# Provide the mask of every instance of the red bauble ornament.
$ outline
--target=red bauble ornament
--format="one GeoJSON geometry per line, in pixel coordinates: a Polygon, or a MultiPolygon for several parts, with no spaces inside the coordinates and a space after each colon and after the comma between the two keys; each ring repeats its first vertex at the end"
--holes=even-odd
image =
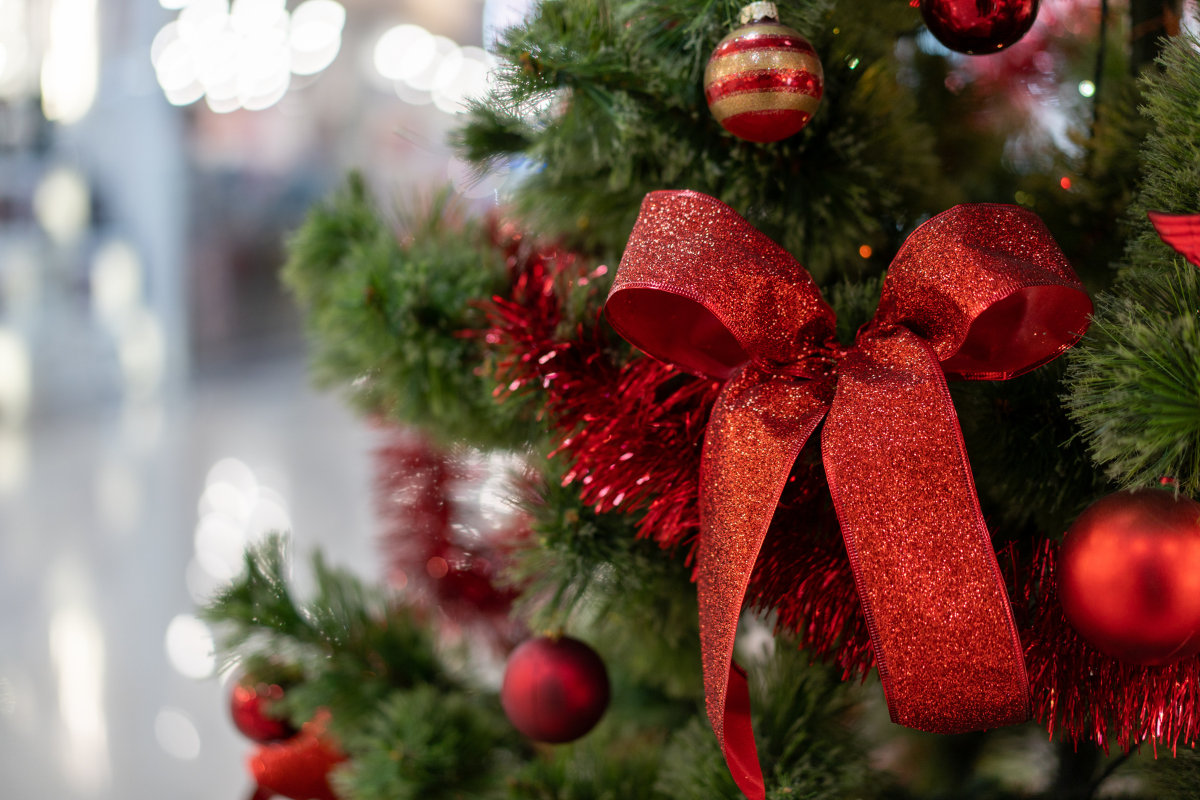
{"type": "Polygon", "coordinates": [[[230,701],[231,716],[235,725],[242,734],[251,740],[261,743],[281,741],[294,736],[298,731],[284,718],[267,714],[265,706],[284,697],[284,691],[282,686],[244,679],[234,686],[230,701]]]}
{"type": "Polygon", "coordinates": [[[927,27],[937,40],[951,50],[971,55],[983,55],[997,52],[1017,42],[1029,31],[1037,17],[1039,0],[921,0],[921,15],[927,27]]]}
{"type": "Polygon", "coordinates": [[[563,743],[572,741],[588,733],[601,718],[609,704],[610,691],[608,677],[604,663],[592,648],[580,641],[567,637],[542,637],[523,642],[509,657],[500,696],[504,710],[514,727],[531,739],[548,743],[563,743]]]}
{"type": "Polygon", "coordinates": [[[338,800],[327,780],[332,769],[347,759],[324,733],[330,717],[327,712],[321,712],[310,722],[305,724],[299,734],[286,742],[260,746],[248,759],[248,767],[258,786],[254,797],[258,800],[278,795],[295,800],[338,800]]]}
{"type": "Polygon", "coordinates": [[[760,143],[779,141],[801,131],[818,108],[823,92],[823,72],[821,63],[811,44],[798,32],[779,23],[774,2],[755,2],[742,9],[742,26],[725,37],[714,50],[705,70],[704,83],[706,100],[713,115],[724,128],[739,138],[760,143]]]}
{"type": "Polygon", "coordinates": [[[1061,547],[1058,571],[1059,594],[1064,614],[1082,638],[1100,651],[1131,664],[1165,666],[1200,652],[1200,503],[1164,490],[1119,491],[1094,503],[1072,524],[1061,547]]]}

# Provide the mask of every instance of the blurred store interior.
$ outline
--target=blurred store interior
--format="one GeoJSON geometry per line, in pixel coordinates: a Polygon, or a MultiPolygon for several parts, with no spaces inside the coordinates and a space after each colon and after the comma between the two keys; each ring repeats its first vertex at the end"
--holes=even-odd
{"type": "Polygon", "coordinates": [[[451,183],[474,204],[494,203],[495,185],[472,181],[443,142],[465,98],[483,91],[490,67],[485,38],[522,10],[522,3],[469,0],[323,0],[123,0],[0,0],[0,772],[5,800],[91,798],[209,800],[246,797],[252,790],[241,763],[250,747],[228,720],[205,626],[194,618],[195,603],[236,568],[243,545],[267,529],[291,528],[298,551],[321,546],[330,559],[372,579],[381,573],[373,546],[370,455],[379,435],[349,413],[338,399],[310,389],[298,316],[277,280],[286,233],[298,225],[308,206],[336,188],[349,168],[361,168],[382,197],[451,183]]]}

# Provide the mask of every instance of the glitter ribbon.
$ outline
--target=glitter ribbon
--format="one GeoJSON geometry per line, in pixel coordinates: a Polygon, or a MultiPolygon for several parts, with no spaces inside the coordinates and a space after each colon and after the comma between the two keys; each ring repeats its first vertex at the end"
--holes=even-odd
{"type": "Polygon", "coordinates": [[[946,378],[1004,380],[1057,358],[1085,333],[1093,305],[1039,217],[1012,205],[960,205],[925,222],[907,239],[888,271],[877,312],[848,349],[834,338],[835,317],[810,276],[789,254],[720,201],[689,190],[647,194],[605,306],[608,319],[621,335],[648,354],[688,372],[725,382],[706,430],[700,482],[701,535],[697,572],[707,711],[736,783],[751,800],[766,796],[750,721],[750,703],[745,674],[732,660],[737,624],[748,581],[785,483],[801,448],[822,422],[822,457],[892,718],[909,727],[944,733],[994,728],[1028,719],[1030,700],[1022,649],[982,515],[946,378]]]}

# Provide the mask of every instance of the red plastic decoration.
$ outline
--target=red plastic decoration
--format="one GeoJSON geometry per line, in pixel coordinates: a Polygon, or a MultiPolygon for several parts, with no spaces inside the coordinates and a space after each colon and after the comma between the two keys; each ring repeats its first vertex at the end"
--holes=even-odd
{"type": "Polygon", "coordinates": [[[1058,580],[1063,612],[1081,636],[1098,649],[1127,663],[1158,666],[1174,663],[1200,652],[1200,503],[1161,489],[1117,492],[1093,504],[1071,525],[1061,549],[1058,580]]]}
{"type": "Polygon", "coordinates": [[[971,55],[984,55],[997,52],[1017,42],[1029,31],[1037,17],[1039,0],[921,0],[921,14],[925,24],[938,41],[951,50],[971,55]]]}
{"type": "Polygon", "coordinates": [[[260,746],[248,759],[248,768],[257,783],[254,799],[261,800],[277,795],[296,800],[339,800],[328,783],[329,772],[346,758],[325,732],[330,718],[328,712],[320,712],[312,721],[304,725],[299,734],[286,742],[260,746]]]}
{"type": "Polygon", "coordinates": [[[271,703],[283,699],[284,689],[278,685],[243,680],[234,686],[230,700],[231,715],[235,725],[244,736],[256,742],[265,743],[285,740],[295,735],[297,731],[286,719],[268,714],[265,707],[271,703]]]}
{"type": "Polygon", "coordinates": [[[1149,211],[1148,216],[1162,240],[1182,255],[1195,266],[1200,267],[1200,214],[1169,214],[1161,212],[1149,211]]]}
{"type": "Polygon", "coordinates": [[[724,128],[739,138],[758,143],[775,142],[791,136],[805,127],[819,106],[823,91],[823,72],[820,60],[809,41],[792,28],[779,24],[773,4],[759,2],[743,10],[743,22],[753,20],[727,35],[715,48],[706,67],[704,79],[705,96],[712,114],[724,128]]]}
{"type": "Polygon", "coordinates": [[[526,641],[514,650],[508,661],[500,696],[506,715],[520,732],[534,740],[554,744],[570,742],[588,733],[602,717],[609,703],[610,689],[607,671],[603,662],[593,649],[581,641],[567,637],[541,637],[526,641]]]}

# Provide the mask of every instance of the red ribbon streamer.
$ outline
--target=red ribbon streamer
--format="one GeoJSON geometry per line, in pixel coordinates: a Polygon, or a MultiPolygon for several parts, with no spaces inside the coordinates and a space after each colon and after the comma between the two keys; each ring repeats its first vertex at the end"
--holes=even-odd
{"type": "Polygon", "coordinates": [[[1039,217],[1012,205],[960,205],[922,224],[907,240],[890,267],[877,312],[849,349],[837,345],[833,314],[810,276],[789,254],[718,200],[689,190],[647,194],[605,306],[608,319],[619,333],[646,353],[689,372],[726,381],[706,430],[701,475],[701,535],[697,575],[708,714],[738,787],[752,800],[766,797],[753,736],[746,676],[732,660],[736,628],[748,581],[785,482],[802,446],[822,422],[823,460],[893,721],[910,727],[944,733],[992,728],[1027,720],[1030,702],[1022,649],[978,501],[946,378],[1004,380],[1043,365],[1073,345],[1086,330],[1093,305],[1039,217]]]}

